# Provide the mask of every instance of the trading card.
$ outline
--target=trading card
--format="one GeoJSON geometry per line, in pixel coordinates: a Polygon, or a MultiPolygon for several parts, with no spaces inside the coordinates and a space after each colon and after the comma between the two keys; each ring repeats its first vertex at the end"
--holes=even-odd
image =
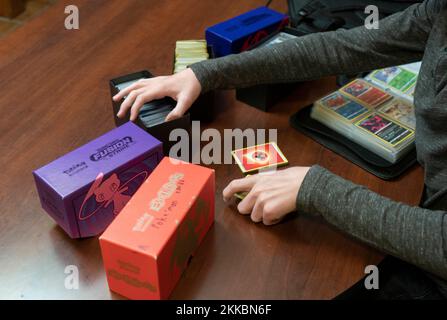
{"type": "Polygon", "coordinates": [[[405,94],[413,98],[414,98],[415,89],[416,87],[416,83],[415,83],[409,87],[406,91],[405,94]]]}
{"type": "Polygon", "coordinates": [[[370,85],[367,83],[363,81],[356,79],[341,90],[348,94],[355,97],[358,97],[365,93],[370,89],[370,85]]]}
{"type": "Polygon", "coordinates": [[[150,103],[145,103],[140,110],[140,115],[144,115],[149,114],[156,113],[159,108],[158,104],[150,103]]]}
{"type": "Polygon", "coordinates": [[[391,67],[375,71],[372,76],[375,79],[381,82],[387,83],[388,84],[395,76],[399,74],[401,70],[399,67],[395,66],[392,66],[394,67],[391,67]]]}
{"type": "Polygon", "coordinates": [[[160,113],[152,116],[146,117],[144,117],[144,119],[145,121],[151,124],[157,122],[161,121],[159,120],[163,120],[167,117],[165,116],[169,113],[160,113]]]}
{"type": "Polygon", "coordinates": [[[347,104],[350,100],[346,97],[342,95],[338,92],[335,92],[322,99],[321,102],[324,106],[330,109],[336,109],[347,104]]]}
{"type": "Polygon", "coordinates": [[[352,82],[346,86],[339,90],[349,96],[353,97],[366,104],[374,108],[380,105],[393,97],[390,94],[372,85],[365,81],[360,79],[357,79],[352,82]]]}
{"type": "Polygon", "coordinates": [[[412,63],[411,63],[401,66],[408,70],[416,74],[420,74],[419,73],[421,66],[422,62],[420,61],[412,63]]]}
{"type": "MultiPolygon", "coordinates": [[[[127,82],[121,83],[116,85],[116,88],[120,91],[121,91],[126,88],[137,82],[142,79],[135,79],[136,80],[132,80],[127,82]]],[[[141,78],[143,79],[145,78],[141,78]]]]}
{"type": "Polygon", "coordinates": [[[331,110],[335,112],[348,120],[352,120],[364,114],[369,111],[367,108],[353,101],[342,95],[338,92],[335,92],[327,97],[326,97],[321,100],[321,104],[331,110]]]}
{"type": "Polygon", "coordinates": [[[165,120],[170,111],[170,110],[163,112],[154,114],[149,116],[141,117],[140,118],[145,124],[146,126],[151,127],[159,124],[165,122],[165,120]]]}
{"type": "Polygon", "coordinates": [[[153,127],[157,125],[161,124],[165,122],[165,118],[161,118],[155,121],[151,121],[153,122],[149,123],[148,127],[153,127]]]}
{"type": "Polygon", "coordinates": [[[162,106],[149,109],[141,110],[140,111],[140,115],[144,117],[148,117],[150,116],[159,114],[165,112],[170,112],[173,108],[173,107],[169,105],[164,105],[166,106],[162,106]]]}
{"type": "Polygon", "coordinates": [[[392,67],[383,69],[377,71],[372,74],[372,78],[380,82],[388,85],[393,88],[403,92],[405,91],[416,82],[417,78],[417,74],[405,69],[398,67],[392,67]]]}
{"type": "Polygon", "coordinates": [[[416,122],[414,108],[412,104],[403,100],[399,99],[393,99],[388,103],[380,108],[379,111],[388,117],[401,123],[413,129],[415,129],[416,122]]]}
{"type": "Polygon", "coordinates": [[[258,170],[267,168],[280,166],[288,164],[288,161],[278,147],[275,142],[270,142],[265,144],[240,149],[232,151],[232,155],[243,173],[253,172],[258,170]]]}
{"type": "Polygon", "coordinates": [[[385,142],[394,146],[405,140],[414,134],[414,131],[403,126],[395,122],[376,113],[375,113],[361,120],[357,124],[357,126],[368,132],[372,134],[381,140],[385,142]]]}
{"type": "Polygon", "coordinates": [[[245,198],[248,194],[248,192],[237,192],[239,193],[235,193],[234,195],[237,199],[242,200],[246,199],[245,198]]]}

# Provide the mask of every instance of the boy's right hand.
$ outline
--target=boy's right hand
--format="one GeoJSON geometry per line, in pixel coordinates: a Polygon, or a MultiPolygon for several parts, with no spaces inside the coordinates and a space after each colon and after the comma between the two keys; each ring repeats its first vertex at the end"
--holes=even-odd
{"type": "Polygon", "coordinates": [[[123,90],[113,97],[113,101],[119,101],[125,97],[125,101],[122,103],[117,116],[123,118],[130,108],[130,120],[135,121],[142,106],[147,102],[166,97],[170,97],[177,101],[177,106],[166,116],[166,121],[173,120],[182,116],[190,108],[192,104],[199,96],[201,92],[201,86],[193,71],[189,68],[172,76],[162,76],[146,79],[142,79],[123,90]]]}

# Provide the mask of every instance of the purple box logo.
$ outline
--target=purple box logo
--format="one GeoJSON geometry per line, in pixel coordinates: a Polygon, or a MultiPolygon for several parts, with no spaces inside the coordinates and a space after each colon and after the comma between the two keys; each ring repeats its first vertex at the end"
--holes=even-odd
{"type": "Polygon", "coordinates": [[[98,149],[95,153],[90,156],[90,160],[95,161],[105,160],[111,158],[116,154],[124,150],[130,146],[133,142],[132,137],[128,136],[125,137],[114,141],[98,149]]]}
{"type": "Polygon", "coordinates": [[[39,169],[33,172],[42,206],[65,231],[73,238],[88,237],[97,235],[103,232],[114,218],[122,209],[141,185],[147,178],[163,157],[161,142],[156,139],[134,124],[130,122],[117,128],[39,169]]]}

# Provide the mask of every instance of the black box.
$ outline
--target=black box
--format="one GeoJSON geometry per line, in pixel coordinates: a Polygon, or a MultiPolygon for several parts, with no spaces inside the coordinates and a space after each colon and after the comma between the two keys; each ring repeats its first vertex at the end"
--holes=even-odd
{"type": "MultiPolygon", "coordinates": [[[[191,106],[189,110],[190,115],[192,121],[199,121],[207,123],[211,122],[214,119],[215,113],[214,103],[215,99],[215,91],[210,91],[204,94],[201,94],[191,106]]],[[[209,55],[209,58],[212,59],[215,57],[214,52],[211,46],[207,46],[207,50],[209,55]]],[[[172,72],[174,73],[175,66],[175,62],[176,58],[174,53],[172,72]]]]}
{"type": "MultiPolygon", "coordinates": [[[[185,129],[188,133],[190,137],[191,133],[191,118],[189,112],[180,118],[165,123],[163,117],[160,118],[161,122],[157,120],[153,126],[145,119],[144,112],[145,107],[159,103],[165,105],[169,105],[173,109],[177,102],[170,98],[162,98],[164,99],[155,100],[144,105],[135,123],[159,140],[163,143],[163,150],[165,155],[169,155],[169,151],[176,141],[170,141],[169,136],[172,130],[179,128],[185,129]]],[[[134,81],[141,79],[151,78],[154,76],[148,71],[142,71],[123,76],[110,80],[110,89],[112,98],[119,92],[118,86],[124,83],[134,81]]],[[[116,126],[119,126],[129,121],[131,113],[127,112],[124,118],[118,118],[117,114],[124,99],[120,101],[116,102],[112,99],[114,117],[116,126]]],[[[153,115],[156,116],[156,111],[153,115]]]]}
{"type": "MultiPolygon", "coordinates": [[[[244,88],[236,89],[236,99],[242,102],[266,112],[270,108],[285,96],[289,94],[296,86],[298,82],[293,82],[291,83],[265,84],[244,88]]],[[[267,37],[250,49],[252,50],[257,48],[264,43],[267,42],[281,32],[299,36],[299,33],[295,30],[291,28],[286,28],[281,31],[267,37]]]]}

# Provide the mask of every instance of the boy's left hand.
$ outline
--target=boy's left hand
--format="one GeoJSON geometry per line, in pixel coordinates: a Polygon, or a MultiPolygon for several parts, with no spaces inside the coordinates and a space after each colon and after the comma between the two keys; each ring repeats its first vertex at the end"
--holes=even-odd
{"type": "Polygon", "coordinates": [[[247,196],[238,205],[238,211],[242,214],[251,214],[251,219],[255,222],[262,222],[266,225],[271,225],[279,222],[289,213],[296,210],[296,199],[302,183],[310,167],[294,167],[287,169],[273,172],[257,174],[240,179],[233,180],[223,191],[223,196],[225,201],[230,200],[233,195],[238,192],[248,192],[247,196]]]}

